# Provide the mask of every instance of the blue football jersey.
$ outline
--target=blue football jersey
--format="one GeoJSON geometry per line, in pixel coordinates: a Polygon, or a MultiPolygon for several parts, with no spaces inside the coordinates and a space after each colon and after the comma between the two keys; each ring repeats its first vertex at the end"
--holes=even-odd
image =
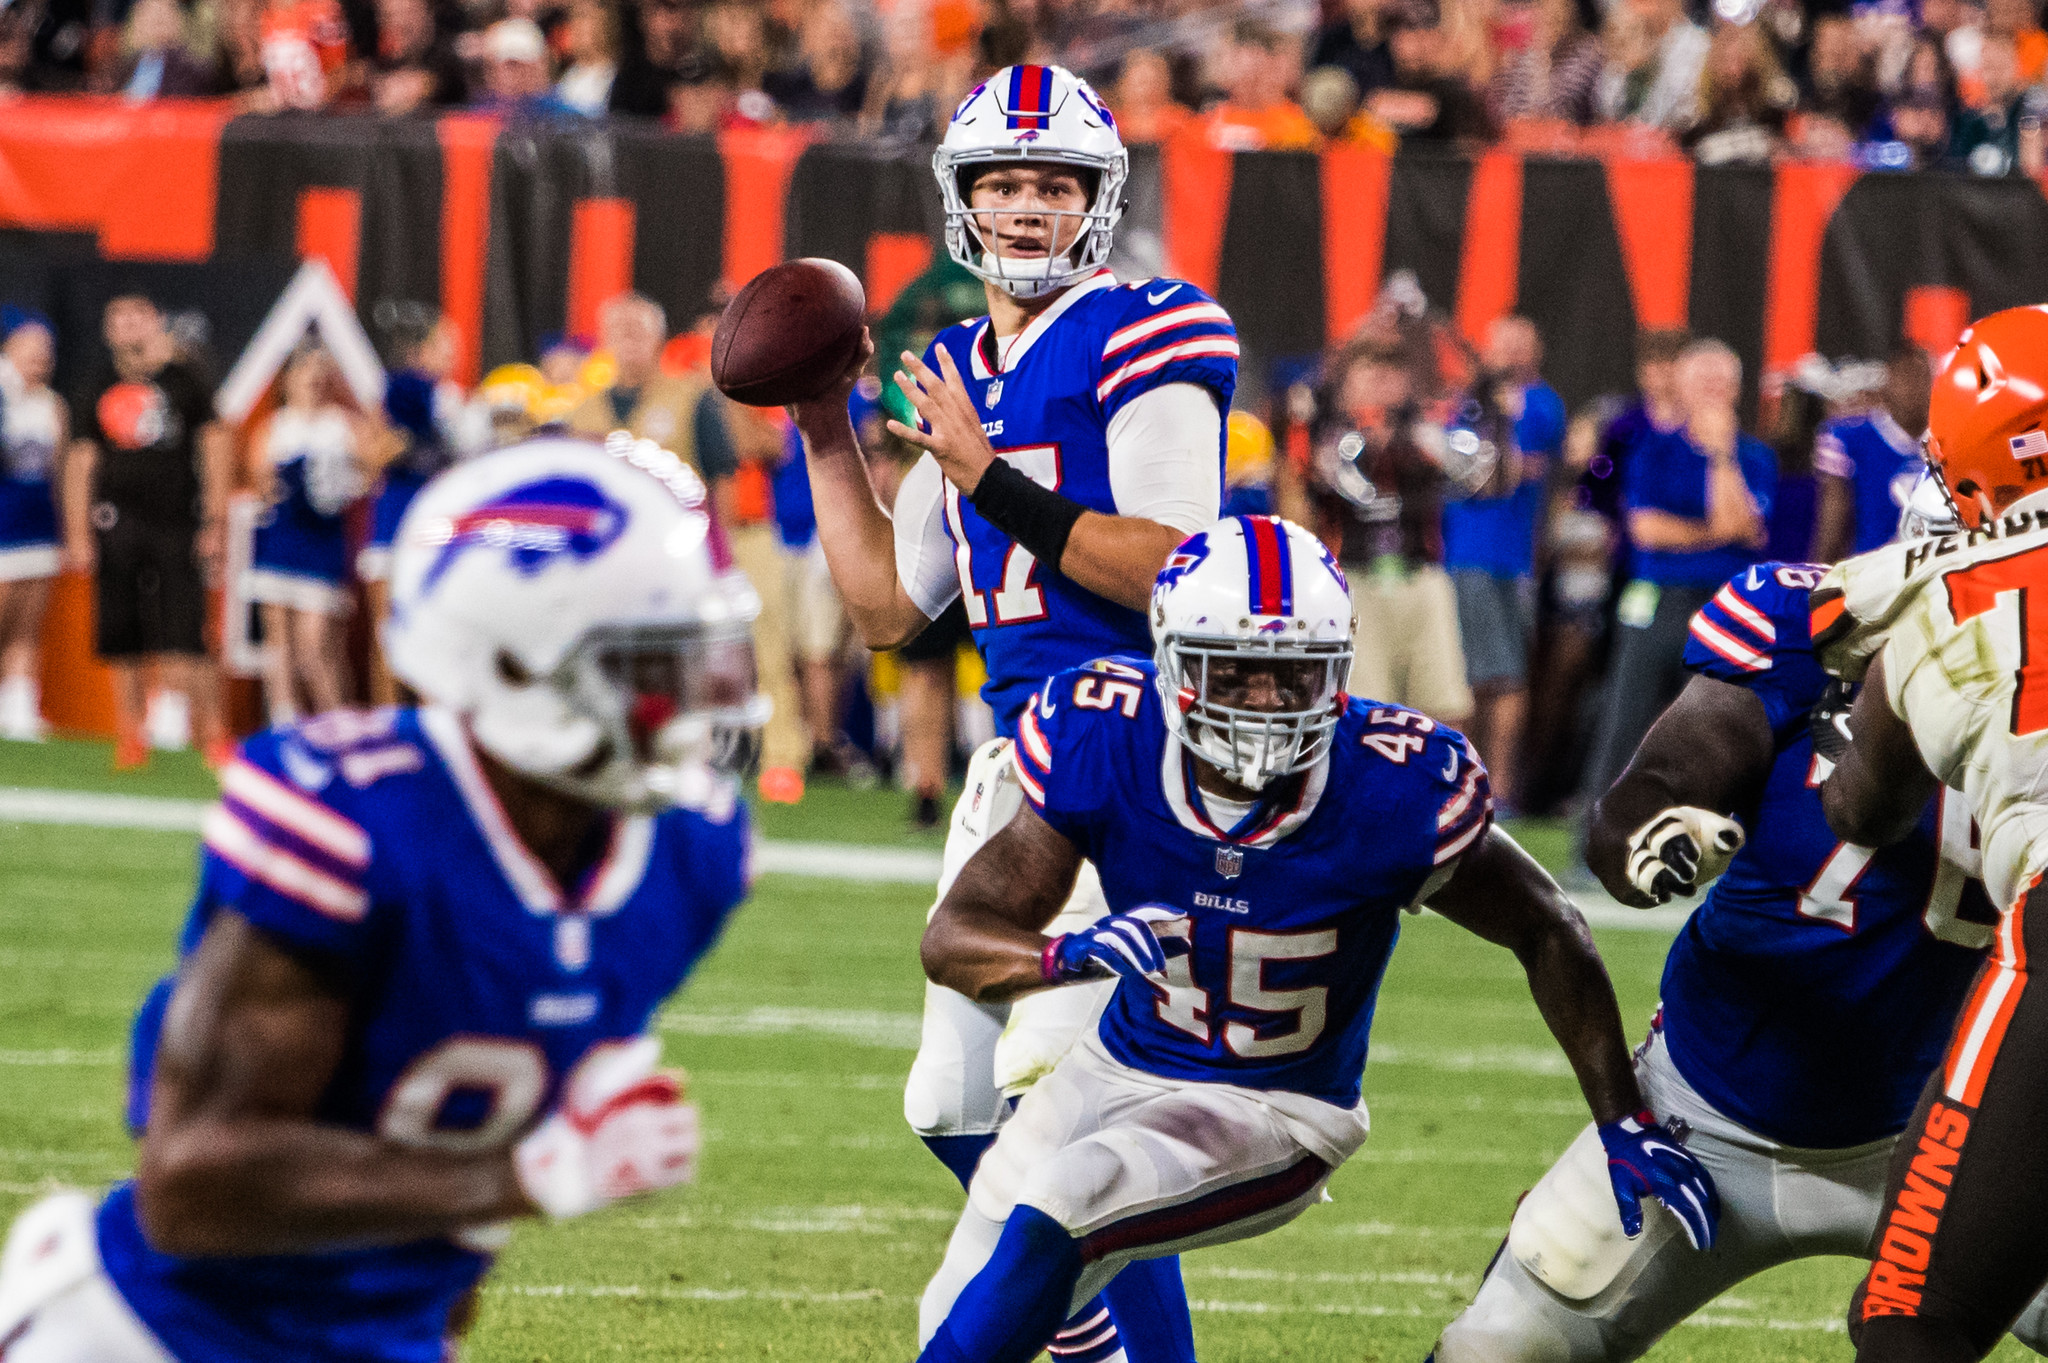
{"type": "MultiPolygon", "coordinates": [[[[935,337],[924,359],[936,372],[938,349],[951,353],[997,453],[1032,479],[1099,513],[1118,514],[1109,474],[1107,432],[1122,407],[1144,393],[1175,382],[1198,385],[1214,394],[1220,415],[1228,413],[1236,381],[1238,344],[1228,313],[1191,283],[1158,279],[1122,286],[1104,269],[1069,290],[1016,338],[999,342],[985,317],[950,327],[935,337]]],[[[949,482],[945,489],[945,520],[970,624],[989,675],[982,692],[1004,737],[1013,735],[1016,714],[1048,676],[1100,656],[1151,650],[1145,615],[1076,585],[984,520],[949,482]]],[[[1224,448],[1220,421],[1216,458],[1220,483],[1224,448]]]]}
{"type": "MultiPolygon", "coordinates": [[[[320,1106],[319,1119],[405,1144],[459,1151],[508,1147],[553,1108],[571,1071],[595,1044],[637,1036],[714,940],[747,887],[748,827],[743,807],[618,819],[606,855],[571,894],[516,839],[453,714],[432,711],[339,712],[251,739],[222,777],[223,800],[206,816],[200,882],[182,946],[190,952],[220,910],[235,911],[291,949],[335,964],[354,987],[347,1051],[320,1106]]],[[[449,1238],[331,1253],[216,1259],[180,1259],[153,1251],[138,1228],[132,1183],[112,1191],[99,1213],[100,1252],[110,1277],[140,1318],[180,1360],[442,1363],[450,1312],[489,1268],[489,1256],[449,1238]]],[[[154,1038],[141,1037],[136,1052],[147,1065],[154,1038]]]]}
{"type": "Polygon", "coordinates": [[[1833,419],[1822,426],[1815,439],[1814,464],[1818,471],[1850,481],[1855,511],[1854,553],[1860,555],[1895,539],[1900,514],[1925,463],[1917,440],[1881,409],[1861,416],[1833,419]]]}
{"type": "Polygon", "coordinates": [[[1110,1055],[1132,1068],[1171,1078],[1300,1093],[1347,1107],[1358,1101],[1376,995],[1398,932],[1400,914],[1443,878],[1492,821],[1487,775],[1462,736],[1411,710],[1353,698],[1337,727],[1330,759],[1255,807],[1236,828],[1220,828],[1194,782],[1193,760],[1166,729],[1151,663],[1128,658],[1053,676],[1021,718],[1017,748],[1021,784],[1038,813],[1095,864],[1111,911],[1160,903],[1187,916],[1162,928],[1188,940],[1190,952],[1170,959],[1166,987],[1123,978],[1102,1017],[1098,1034],[1110,1055]]]}
{"type": "Polygon", "coordinates": [[[1840,1149],[1903,1130],[1929,1071],[1938,1061],[1996,918],[1979,882],[1959,868],[1975,865],[1972,824],[1960,799],[1938,798],[1910,839],[1877,852],[1836,840],[1824,820],[1818,787],[1829,766],[1813,752],[1807,716],[1829,681],[1812,655],[1807,600],[1824,567],[1765,562],[1729,582],[1692,621],[1685,662],[1702,675],[1750,689],[1763,702],[1775,740],[1775,756],[1747,842],[1686,924],[1667,957],[1661,1004],[1670,1054],[1693,1088],[1728,1116],[1775,1141],[1799,1147],[1840,1149]]]}

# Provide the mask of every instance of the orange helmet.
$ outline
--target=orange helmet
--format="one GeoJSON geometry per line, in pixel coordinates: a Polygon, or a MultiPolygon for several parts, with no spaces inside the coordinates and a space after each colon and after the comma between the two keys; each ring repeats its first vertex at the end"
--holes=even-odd
{"type": "Polygon", "coordinates": [[[2048,489],[2048,305],[2006,309],[1979,320],[1965,330],[1935,381],[1931,398],[1927,460],[1943,481],[1962,524],[1973,529],[1984,522],[1986,504],[1995,516],[2025,496],[2048,489]]]}

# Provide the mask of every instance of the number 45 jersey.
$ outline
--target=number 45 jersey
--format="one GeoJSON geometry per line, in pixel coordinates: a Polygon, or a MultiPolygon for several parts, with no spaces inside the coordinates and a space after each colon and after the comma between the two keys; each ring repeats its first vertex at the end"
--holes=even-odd
{"type": "Polygon", "coordinates": [[[1349,1109],[1358,1103],[1376,994],[1397,936],[1400,914],[1442,883],[1492,821],[1487,777],[1463,737],[1412,711],[1353,698],[1337,724],[1330,758],[1227,827],[1195,786],[1193,759],[1166,728],[1152,664],[1117,660],[1054,676],[1020,719],[1016,769],[1035,811],[1097,867],[1112,912],[1158,903],[1187,916],[1162,927],[1189,942],[1190,952],[1170,958],[1165,987],[1123,978],[1102,1017],[1098,1037],[1110,1056],[1127,1067],[1168,1078],[1300,1094],[1349,1109]]]}
{"type": "Polygon", "coordinates": [[[2048,862],[2048,687],[2048,497],[2038,494],[2020,501],[1984,529],[1892,544],[1835,565],[1813,595],[1812,624],[1816,653],[1830,672],[1857,681],[1882,649],[1890,707],[1909,725],[1926,767],[1947,786],[1963,792],[1981,830],[1985,884],[1999,908],[2011,907],[2048,862]]]}
{"type": "MultiPolygon", "coordinates": [[[[206,817],[200,883],[183,944],[189,953],[219,912],[235,911],[293,952],[332,964],[352,990],[350,1033],[317,1119],[402,1144],[455,1151],[498,1149],[513,1143],[555,1105],[567,1077],[594,1047],[642,1034],[656,1009],[711,946],[746,887],[748,826],[742,806],[618,819],[605,856],[571,894],[516,839],[453,713],[426,711],[339,712],[252,739],[222,777],[222,800],[206,817]]],[[[451,1311],[489,1268],[489,1256],[450,1238],[331,1253],[187,1260],[154,1252],[137,1227],[132,1184],[111,1192],[98,1217],[102,1258],[112,1282],[179,1360],[441,1363],[451,1311]]],[[[147,1006],[138,1027],[139,1085],[145,1092],[158,1014],[147,1006]]]]}
{"type": "Polygon", "coordinates": [[[1828,684],[1808,638],[1809,592],[1826,570],[1811,565],[1766,563],[1748,568],[1724,586],[1692,620],[1684,662],[1701,675],[1748,690],[1761,702],[1774,738],[1774,758],[1744,845],[1674,941],[1662,979],[1662,1024],[1671,1056],[1688,1082],[1723,1114],[1751,1130],[1790,1147],[1836,1149],[1874,1141],[1903,1129],[1941,1052],[1990,937],[1992,914],[1978,882],[1970,821],[1961,799],[1935,800],[1910,838],[1879,851],[1840,842],[1827,827],[1818,790],[1829,766],[1813,752],[1808,716],[1828,684]]]}
{"type": "MultiPolygon", "coordinates": [[[[995,451],[1033,480],[1100,514],[1148,516],[1190,534],[1214,522],[1220,511],[1224,448],[1221,433],[1235,387],[1239,346],[1228,313],[1194,285],[1165,278],[1123,285],[1106,269],[1071,287],[1021,334],[1006,341],[995,338],[986,317],[940,331],[923,358],[938,373],[940,349],[951,354],[995,451]],[[1108,451],[1119,422],[1135,399],[1172,384],[1193,385],[1213,397],[1217,415],[1213,450],[1143,450],[1148,455],[1181,456],[1181,462],[1113,468],[1108,451]]],[[[1011,736],[1016,715],[1049,675],[1109,654],[1150,651],[1146,615],[1080,587],[984,520],[926,456],[906,477],[897,503],[899,576],[920,608],[933,619],[959,594],[990,677],[983,690],[1002,736],[1011,736]]]]}

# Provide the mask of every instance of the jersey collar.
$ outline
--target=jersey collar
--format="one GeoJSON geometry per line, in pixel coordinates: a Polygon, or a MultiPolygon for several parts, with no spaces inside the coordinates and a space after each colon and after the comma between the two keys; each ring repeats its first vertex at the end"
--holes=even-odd
{"type": "Polygon", "coordinates": [[[506,883],[530,914],[557,917],[555,950],[559,962],[566,970],[581,970],[589,961],[589,919],[609,915],[623,906],[644,879],[652,851],[654,822],[650,816],[638,815],[616,818],[607,852],[586,877],[577,896],[566,895],[551,873],[519,838],[483,773],[460,717],[443,707],[427,706],[419,711],[421,728],[440,756],[506,883]]]}
{"type": "Polygon", "coordinates": [[[1037,341],[1061,315],[1083,297],[1099,290],[1116,286],[1117,282],[1111,270],[1105,267],[1072,286],[1027,326],[1025,330],[1007,344],[989,333],[989,322],[985,319],[974,335],[972,347],[976,378],[988,378],[1014,370],[1037,341]],[[989,349],[994,350],[1000,363],[993,370],[986,364],[983,342],[986,337],[989,349]]]}
{"type": "Polygon", "coordinates": [[[1209,818],[1194,784],[1192,762],[1196,760],[1176,736],[1171,735],[1163,750],[1160,778],[1165,799],[1177,822],[1187,830],[1212,841],[1247,847],[1269,847],[1293,833],[1313,814],[1327,785],[1330,767],[1327,757],[1311,768],[1290,802],[1258,805],[1239,829],[1224,830],[1209,818]]]}

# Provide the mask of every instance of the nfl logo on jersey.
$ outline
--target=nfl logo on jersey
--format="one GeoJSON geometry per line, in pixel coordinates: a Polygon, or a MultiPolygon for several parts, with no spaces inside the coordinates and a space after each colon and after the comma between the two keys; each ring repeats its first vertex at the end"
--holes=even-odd
{"type": "Polygon", "coordinates": [[[999,404],[1003,389],[1003,379],[997,378],[989,383],[986,388],[985,401],[986,405],[991,408],[999,404]]]}
{"type": "Polygon", "coordinates": [[[1215,853],[1215,868],[1218,874],[1227,879],[1234,879],[1241,874],[1244,863],[1244,856],[1241,849],[1234,847],[1218,847],[1215,853]]]}

